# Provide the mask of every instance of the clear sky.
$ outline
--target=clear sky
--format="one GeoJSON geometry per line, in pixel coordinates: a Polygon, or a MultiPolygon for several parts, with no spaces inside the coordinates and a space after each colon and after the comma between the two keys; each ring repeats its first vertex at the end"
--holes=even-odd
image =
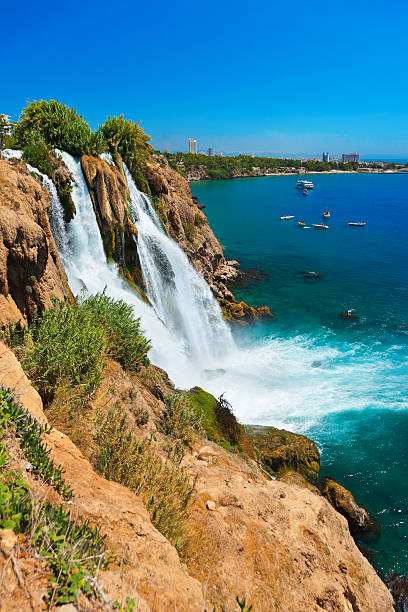
{"type": "Polygon", "coordinates": [[[199,150],[213,145],[216,150],[228,151],[320,154],[323,150],[335,153],[358,151],[363,155],[408,156],[408,10],[406,2],[377,0],[331,1],[216,0],[192,1],[81,1],[57,2],[48,0],[2,2],[2,66],[0,86],[0,111],[17,118],[27,100],[54,98],[76,108],[95,128],[108,115],[121,114],[141,122],[156,148],[185,151],[188,136],[197,137],[199,150]]]}

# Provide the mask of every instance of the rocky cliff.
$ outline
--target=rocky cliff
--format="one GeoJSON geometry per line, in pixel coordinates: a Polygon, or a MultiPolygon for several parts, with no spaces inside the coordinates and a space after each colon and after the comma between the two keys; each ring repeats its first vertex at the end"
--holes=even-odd
{"type": "MultiPolygon", "coordinates": [[[[75,493],[71,505],[73,515],[87,518],[107,535],[107,543],[115,555],[108,568],[97,574],[98,591],[105,597],[96,605],[85,598],[78,600],[78,610],[110,610],[109,601],[123,601],[125,594],[137,602],[137,610],[161,612],[176,609],[181,612],[224,609],[231,611],[236,609],[236,595],[246,599],[256,612],[322,610],[365,612],[387,612],[393,610],[391,595],[366,559],[361,555],[349,533],[347,522],[324,498],[306,487],[265,479],[250,460],[226,451],[216,444],[197,436],[186,449],[182,464],[190,479],[196,479],[194,503],[188,517],[189,543],[181,562],[177,551],[152,525],[149,516],[139,498],[124,486],[105,480],[96,473],[90,462],[93,450],[81,441],[86,457],[63,432],[55,429],[45,438],[53,459],[65,469],[64,477],[75,493]]],[[[150,390],[152,374],[130,379],[117,363],[110,361],[99,393],[87,418],[87,436],[91,436],[96,412],[105,413],[119,401],[130,418],[142,409],[148,414],[147,430],[155,433],[158,449],[170,441],[156,428],[157,416],[162,413],[164,404],[150,390]]],[[[31,593],[44,593],[44,576],[26,555],[14,555],[12,564],[7,566],[6,555],[0,558],[1,570],[8,580],[9,591],[3,594],[0,609],[11,610],[13,601],[25,601],[19,609],[28,609],[31,593]],[[21,579],[12,581],[14,571],[21,579]]],[[[0,345],[0,381],[15,389],[14,397],[37,419],[46,422],[41,400],[25,376],[16,358],[4,345],[0,345]]],[[[36,497],[48,496],[54,504],[61,503],[57,495],[32,477],[25,469],[24,456],[15,451],[12,465],[22,468],[36,497]]],[[[157,375],[164,393],[172,387],[158,370],[157,375]]],[[[145,435],[132,417],[133,433],[140,437],[145,435]]]]}
{"type": "Polygon", "coordinates": [[[31,320],[35,313],[42,311],[50,306],[52,298],[64,299],[70,296],[67,278],[58,254],[49,224],[47,212],[50,205],[50,197],[48,192],[28,171],[25,164],[16,160],[15,163],[0,161],[0,327],[5,327],[18,322],[22,324],[31,320]]]}

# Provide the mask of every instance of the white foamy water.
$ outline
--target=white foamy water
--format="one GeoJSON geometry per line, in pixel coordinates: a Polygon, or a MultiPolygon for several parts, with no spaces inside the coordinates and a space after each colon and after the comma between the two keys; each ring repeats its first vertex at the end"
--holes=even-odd
{"type": "Polygon", "coordinates": [[[129,187],[131,199],[130,206],[133,221],[138,229],[137,247],[147,294],[150,301],[157,315],[171,333],[183,338],[187,352],[194,363],[202,368],[211,368],[211,360],[219,358],[233,350],[234,346],[230,330],[222,316],[221,310],[208,285],[191,264],[186,255],[178,245],[166,235],[148,197],[138,190],[128,170],[125,165],[125,172],[129,187]]]}

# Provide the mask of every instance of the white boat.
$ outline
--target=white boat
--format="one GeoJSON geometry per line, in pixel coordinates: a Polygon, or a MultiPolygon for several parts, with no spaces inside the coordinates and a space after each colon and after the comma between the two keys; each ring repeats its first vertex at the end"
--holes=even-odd
{"type": "Polygon", "coordinates": [[[292,215],[287,215],[285,216],[281,216],[280,219],[281,220],[293,219],[295,217],[292,215]]]}
{"type": "Polygon", "coordinates": [[[317,229],[329,229],[329,227],[327,225],[323,224],[313,224],[313,227],[317,229]]]}
{"type": "Polygon", "coordinates": [[[299,189],[306,190],[313,189],[314,187],[313,183],[311,181],[305,180],[299,180],[297,183],[296,188],[299,189]]]}
{"type": "Polygon", "coordinates": [[[349,222],[348,225],[351,226],[360,227],[364,227],[366,224],[366,222],[349,222]]]}

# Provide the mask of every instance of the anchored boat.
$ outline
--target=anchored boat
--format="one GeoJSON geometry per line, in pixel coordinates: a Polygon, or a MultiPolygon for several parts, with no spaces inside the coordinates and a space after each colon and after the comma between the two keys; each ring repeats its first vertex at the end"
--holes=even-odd
{"type": "Polygon", "coordinates": [[[282,216],[281,215],[280,220],[284,220],[293,219],[294,217],[294,215],[284,215],[286,216],[282,216]]]}
{"type": "Polygon", "coordinates": [[[311,181],[305,180],[299,180],[297,183],[296,188],[299,189],[306,190],[313,189],[314,187],[313,183],[311,181]]]}
{"type": "Polygon", "coordinates": [[[366,222],[349,222],[348,225],[351,226],[360,227],[364,227],[366,224],[366,222]]]}
{"type": "Polygon", "coordinates": [[[329,226],[322,224],[313,224],[313,227],[317,229],[329,229],[329,226]]]}

